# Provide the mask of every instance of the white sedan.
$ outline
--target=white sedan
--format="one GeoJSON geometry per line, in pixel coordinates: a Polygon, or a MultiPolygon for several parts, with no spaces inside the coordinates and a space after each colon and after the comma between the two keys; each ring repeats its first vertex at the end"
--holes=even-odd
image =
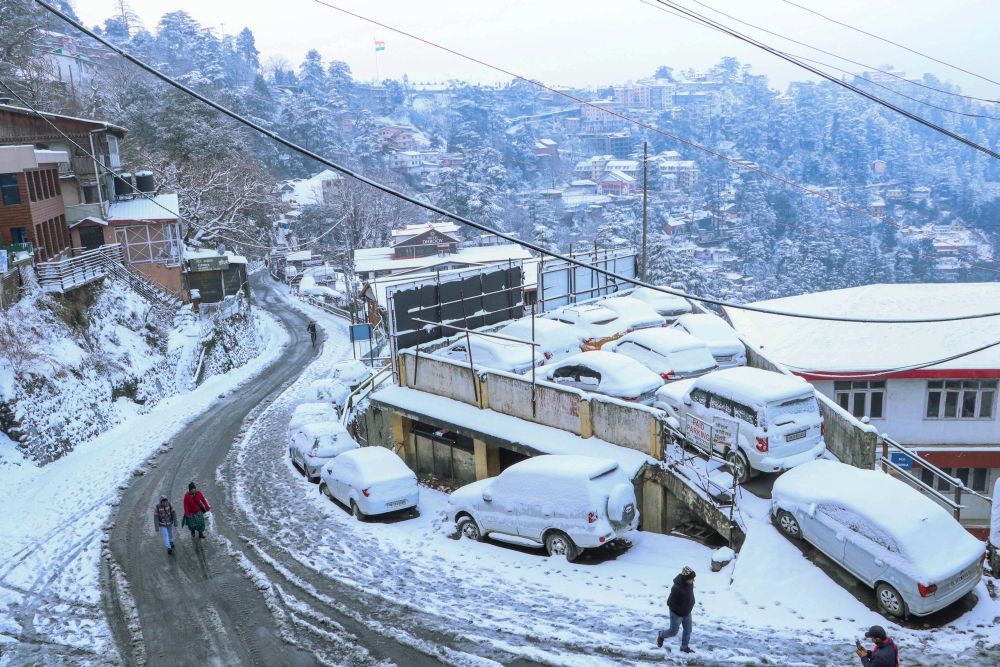
{"type": "Polygon", "coordinates": [[[683,314],[691,312],[692,308],[691,304],[683,297],[659,291],[644,287],[640,287],[632,291],[629,296],[647,303],[660,315],[669,319],[673,319],[683,314]]]}
{"type": "Polygon", "coordinates": [[[665,383],[658,375],[633,359],[607,351],[595,350],[580,353],[567,358],[560,362],[540,368],[541,377],[554,383],[608,396],[627,401],[637,402],[648,405],[653,402],[656,390],[665,383]]]}
{"type": "Polygon", "coordinates": [[[581,351],[582,337],[573,326],[560,321],[539,317],[533,318],[529,316],[518,319],[505,325],[497,331],[498,334],[526,341],[534,340],[537,344],[536,350],[541,353],[547,362],[558,361],[581,351]]]}
{"type": "Polygon", "coordinates": [[[329,402],[308,402],[297,405],[291,417],[288,428],[288,437],[291,438],[295,430],[306,424],[325,421],[334,422],[338,421],[339,417],[339,413],[333,404],[329,402]]]}
{"type": "Polygon", "coordinates": [[[632,358],[659,375],[666,382],[687,378],[697,377],[718,369],[718,365],[705,343],[681,331],[667,328],[642,329],[628,334],[604,349],[632,358]]]}
{"type": "Polygon", "coordinates": [[[470,334],[466,336],[460,336],[454,343],[435,353],[436,355],[468,363],[471,349],[471,363],[476,367],[485,367],[515,373],[523,373],[544,363],[545,359],[530,343],[510,341],[485,335],[470,334]]]}
{"type": "Polygon", "coordinates": [[[691,313],[679,316],[672,326],[694,336],[707,344],[720,367],[725,368],[747,365],[746,349],[737,332],[719,316],[706,313],[691,313]]]}
{"type": "Polygon", "coordinates": [[[369,517],[418,507],[419,491],[416,476],[397,455],[387,448],[376,446],[369,446],[342,453],[322,468],[319,491],[328,497],[350,507],[352,513],[360,522],[369,517]]]}
{"type": "Polygon", "coordinates": [[[666,326],[666,320],[663,316],[657,313],[650,304],[630,296],[623,296],[604,299],[600,304],[618,314],[621,321],[626,324],[626,332],[631,332],[636,330],[666,326]]]}
{"type": "Polygon", "coordinates": [[[293,465],[303,473],[310,482],[319,482],[322,467],[332,459],[347,451],[359,448],[358,444],[340,423],[327,421],[306,424],[296,429],[292,434],[289,441],[289,454],[293,465]]]}

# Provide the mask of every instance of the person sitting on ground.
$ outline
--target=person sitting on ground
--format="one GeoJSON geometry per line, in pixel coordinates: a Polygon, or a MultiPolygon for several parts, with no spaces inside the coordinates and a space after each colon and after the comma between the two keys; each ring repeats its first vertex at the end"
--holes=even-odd
{"type": "Polygon", "coordinates": [[[184,496],[183,508],[184,510],[184,517],[182,524],[187,526],[191,532],[192,539],[197,531],[199,538],[204,539],[205,523],[204,514],[212,510],[211,509],[205,497],[199,489],[198,491],[193,481],[188,484],[188,491],[184,496]]]}

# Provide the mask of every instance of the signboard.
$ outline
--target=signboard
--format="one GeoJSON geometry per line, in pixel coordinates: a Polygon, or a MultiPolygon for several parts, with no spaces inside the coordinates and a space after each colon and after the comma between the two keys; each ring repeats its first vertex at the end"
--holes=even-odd
{"type": "Polygon", "coordinates": [[[686,416],[686,427],[685,432],[689,440],[697,445],[707,449],[710,448],[712,437],[712,426],[708,423],[690,414],[686,416]]]}
{"type": "Polygon", "coordinates": [[[905,453],[899,452],[890,452],[890,462],[902,469],[908,471],[913,469],[913,459],[905,453]]]}
{"type": "Polygon", "coordinates": [[[216,271],[225,270],[229,268],[229,260],[228,256],[214,256],[212,257],[205,257],[193,258],[188,260],[189,268],[190,272],[216,271]]]}
{"type": "Polygon", "coordinates": [[[8,261],[8,254],[6,250],[0,249],[0,274],[4,274],[9,270],[8,261]]]}
{"type": "Polygon", "coordinates": [[[715,416],[711,439],[713,448],[719,448],[728,449],[737,447],[737,436],[739,427],[737,421],[723,417],[715,416]]]}
{"type": "Polygon", "coordinates": [[[350,325],[350,339],[352,343],[354,342],[366,340],[371,340],[372,336],[372,325],[367,323],[363,323],[361,324],[356,324],[350,325]]]}

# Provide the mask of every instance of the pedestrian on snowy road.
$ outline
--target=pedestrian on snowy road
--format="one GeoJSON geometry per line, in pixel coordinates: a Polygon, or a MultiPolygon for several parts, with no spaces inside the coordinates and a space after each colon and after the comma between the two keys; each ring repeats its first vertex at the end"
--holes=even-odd
{"type": "Polygon", "coordinates": [[[312,347],[315,348],[317,339],[317,330],[316,321],[310,320],[307,326],[307,331],[311,337],[312,347]]]}
{"type": "Polygon", "coordinates": [[[866,632],[865,637],[874,640],[874,646],[872,650],[867,650],[858,645],[856,652],[864,667],[899,667],[898,650],[892,639],[887,636],[885,629],[881,626],[875,625],[866,632]]]}
{"type": "Polygon", "coordinates": [[[690,567],[685,566],[680,573],[674,579],[667,602],[670,620],[670,626],[668,630],[659,630],[656,642],[658,647],[662,647],[665,639],[675,636],[682,627],[681,651],[687,653],[694,653],[694,649],[690,648],[689,643],[692,632],[692,616],[695,600],[693,587],[696,574],[690,567]]]}
{"type": "Polygon", "coordinates": [[[168,554],[172,554],[173,546],[173,528],[177,526],[176,514],[166,495],[160,497],[160,501],[154,508],[154,530],[158,530],[162,534],[163,542],[168,554]]]}
{"type": "Polygon", "coordinates": [[[199,538],[204,539],[205,521],[204,514],[212,510],[201,491],[197,489],[195,483],[191,482],[188,486],[188,491],[184,496],[183,506],[184,512],[184,518],[182,524],[187,525],[193,538],[197,531],[199,538]]]}

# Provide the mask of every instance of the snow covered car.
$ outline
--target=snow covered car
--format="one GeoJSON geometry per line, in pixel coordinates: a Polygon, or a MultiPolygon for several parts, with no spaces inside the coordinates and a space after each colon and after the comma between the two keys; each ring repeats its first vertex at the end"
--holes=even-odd
{"type": "Polygon", "coordinates": [[[338,408],[342,408],[351,392],[350,388],[339,380],[324,378],[325,379],[314,380],[310,385],[316,401],[329,402],[338,408]]]}
{"type": "Polygon", "coordinates": [[[467,337],[463,335],[446,348],[436,351],[435,355],[468,363],[471,345],[472,364],[477,367],[485,367],[515,373],[523,373],[544,363],[545,358],[530,344],[504,340],[488,336],[471,334],[467,337]]]}
{"type": "Polygon", "coordinates": [[[678,420],[680,430],[689,443],[725,457],[738,483],[746,482],[755,472],[779,472],[816,459],[826,450],[823,422],[814,390],[806,381],[797,377],[750,367],[739,367],[714,371],[700,377],[667,384],[656,393],[654,405],[678,420]]]}
{"type": "Polygon", "coordinates": [[[652,403],[656,390],[663,385],[663,380],[655,373],[633,359],[600,349],[576,354],[559,362],[541,367],[538,372],[541,378],[559,384],[628,401],[634,401],[648,405],[652,403]]]}
{"type": "Polygon", "coordinates": [[[531,341],[534,335],[534,342],[538,343],[536,350],[541,354],[547,362],[558,361],[581,351],[582,337],[573,326],[559,321],[540,317],[533,318],[529,316],[521,318],[505,325],[498,330],[498,334],[527,341],[531,341]]]}
{"type": "Polygon", "coordinates": [[[319,482],[322,467],[332,459],[347,451],[359,448],[358,444],[339,422],[326,421],[305,424],[294,431],[289,440],[289,454],[292,464],[303,473],[310,482],[319,482]]]}
{"type": "Polygon", "coordinates": [[[308,402],[297,405],[290,418],[288,429],[288,437],[290,439],[295,430],[308,423],[328,421],[335,422],[339,420],[339,415],[337,410],[331,402],[308,402]]]}
{"type": "Polygon", "coordinates": [[[655,328],[635,331],[608,345],[603,349],[630,357],[660,376],[666,382],[701,376],[719,368],[705,343],[681,331],[667,328],[655,328]]]}
{"type": "Polygon", "coordinates": [[[322,468],[319,491],[328,497],[349,506],[355,518],[362,522],[368,517],[418,507],[419,491],[416,476],[396,454],[389,449],[378,446],[369,446],[345,452],[336,457],[322,468]]]}
{"type": "Polygon", "coordinates": [[[337,363],[334,367],[333,379],[337,380],[349,387],[351,392],[372,376],[372,370],[361,361],[357,360],[349,360],[337,363]]]}
{"type": "Polygon", "coordinates": [[[746,349],[735,330],[719,316],[706,313],[691,313],[679,316],[672,326],[702,340],[707,344],[720,368],[726,368],[747,365],[746,349]]]}
{"type": "Polygon", "coordinates": [[[691,304],[683,297],[643,287],[639,287],[631,292],[629,296],[635,299],[640,300],[648,304],[660,315],[671,320],[692,310],[691,304]]]}
{"type": "Polygon", "coordinates": [[[981,578],[984,546],[936,503],[905,483],[879,471],[859,469],[836,461],[820,460],[801,465],[778,478],[773,486],[771,512],[778,529],[790,538],[806,540],[875,591],[876,603],[880,612],[891,617],[924,616],[939,610],[962,598],[978,584],[981,578]]]}
{"type": "Polygon", "coordinates": [[[540,455],[514,464],[495,477],[478,481],[460,488],[449,496],[447,514],[455,522],[461,536],[478,541],[487,536],[510,543],[544,547],[550,556],[561,555],[571,562],[585,549],[599,547],[622,537],[638,525],[638,512],[633,483],[614,460],[572,455],[540,455]]]}
{"type": "Polygon", "coordinates": [[[655,311],[651,305],[641,300],[628,296],[603,299],[599,304],[618,314],[620,319],[626,326],[626,333],[642,329],[666,326],[666,319],[655,311]]]}
{"type": "Polygon", "coordinates": [[[593,304],[565,306],[547,314],[545,318],[552,319],[573,326],[582,337],[581,350],[595,350],[600,349],[602,345],[617,339],[626,333],[628,325],[619,318],[618,314],[611,310],[602,306],[593,304]]]}

